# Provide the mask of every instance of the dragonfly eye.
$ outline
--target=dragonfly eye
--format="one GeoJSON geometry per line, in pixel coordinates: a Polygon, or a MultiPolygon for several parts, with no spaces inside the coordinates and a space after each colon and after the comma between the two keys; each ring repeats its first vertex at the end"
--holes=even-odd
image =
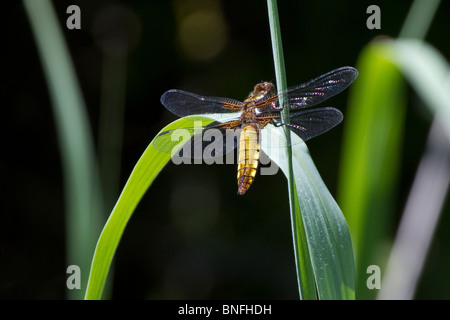
{"type": "Polygon", "coordinates": [[[257,100],[263,99],[269,95],[273,95],[275,92],[275,88],[273,84],[269,82],[263,82],[256,85],[255,86],[253,92],[250,93],[249,98],[253,98],[257,100]]]}
{"type": "Polygon", "coordinates": [[[262,84],[266,93],[267,94],[271,94],[271,95],[275,93],[275,86],[270,82],[263,82],[262,84]]]}

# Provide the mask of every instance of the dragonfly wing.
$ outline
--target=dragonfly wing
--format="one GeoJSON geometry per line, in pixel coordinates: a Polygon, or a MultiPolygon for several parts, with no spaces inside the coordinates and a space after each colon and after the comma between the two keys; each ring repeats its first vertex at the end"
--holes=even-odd
{"type": "MultiPolygon", "coordinates": [[[[346,89],[358,76],[358,72],[355,68],[349,67],[343,67],[334,70],[308,82],[287,89],[284,93],[287,97],[289,102],[290,110],[296,111],[295,110],[307,108],[316,105],[346,89]]],[[[280,103],[277,94],[258,103],[260,106],[260,112],[264,112],[281,111],[280,103]]]]}
{"type": "Polygon", "coordinates": [[[358,76],[358,72],[355,68],[349,67],[343,67],[334,70],[308,82],[295,87],[289,88],[287,91],[291,111],[292,110],[303,108],[307,108],[316,105],[329,98],[339,93],[348,87],[358,76]]]}
{"type": "Polygon", "coordinates": [[[162,152],[169,153],[180,158],[201,159],[211,159],[223,156],[237,147],[238,139],[238,134],[236,130],[224,127],[222,123],[215,122],[204,127],[198,127],[182,128],[166,131],[159,134],[155,139],[153,144],[154,148],[162,152]]]}
{"type": "Polygon", "coordinates": [[[338,109],[331,107],[324,107],[322,108],[317,108],[299,111],[290,115],[290,123],[286,124],[293,131],[304,141],[311,139],[331,129],[340,123],[343,119],[343,114],[338,109]]]}
{"type": "Polygon", "coordinates": [[[173,89],[164,93],[161,98],[161,103],[170,111],[174,114],[181,117],[197,114],[224,113],[235,112],[241,110],[242,106],[242,102],[228,98],[212,97],[206,97],[202,96],[182,90],[173,89]]]}

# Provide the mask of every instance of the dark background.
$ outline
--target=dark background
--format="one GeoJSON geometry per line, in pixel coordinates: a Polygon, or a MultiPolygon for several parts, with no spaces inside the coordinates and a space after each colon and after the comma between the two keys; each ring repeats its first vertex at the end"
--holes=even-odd
{"type": "MultiPolygon", "coordinates": [[[[155,180],[127,226],[115,257],[113,298],[122,299],[144,298],[257,299],[298,299],[286,183],[284,175],[259,176],[245,196],[236,196],[236,165],[206,165],[176,166],[170,163],[155,180]]],[[[222,96],[243,100],[256,82],[275,80],[266,1],[214,1],[226,30],[221,40],[224,46],[209,58],[200,59],[186,52],[179,39],[180,17],[175,16],[181,1],[104,1],[55,1],[55,9],[71,54],[87,107],[94,137],[98,137],[98,130],[102,64],[104,56],[99,44],[102,38],[93,32],[99,17],[112,6],[118,6],[130,14],[130,28],[124,33],[132,39],[127,61],[125,108],[120,189],[122,188],[139,157],[161,128],[176,118],[160,105],[159,98],[167,89],[178,88],[205,95],[222,96]],[[75,3],[81,8],[82,30],[67,30],[66,7],[75,3]]],[[[63,299],[65,295],[65,252],[64,195],[60,151],[47,85],[23,4],[19,1],[8,6],[3,15],[1,32],[4,39],[2,65],[2,155],[0,159],[0,178],[2,182],[0,228],[0,297],[6,299],[63,299]]],[[[355,66],[360,50],[377,36],[397,36],[409,9],[410,1],[321,1],[280,1],[279,8],[288,84],[299,84],[341,66],[355,66]],[[366,7],[376,3],[381,9],[381,30],[367,30],[366,7]]],[[[424,146],[429,123],[416,96],[411,94],[401,169],[402,173],[397,206],[400,214],[424,146]]],[[[449,281],[449,264],[445,248],[449,248],[448,217],[444,214],[431,250],[417,298],[450,298],[449,281]]],[[[332,195],[336,194],[343,125],[307,143],[312,157],[332,195]]],[[[448,57],[450,43],[448,39],[450,3],[443,0],[426,39],[448,57]]],[[[345,112],[347,91],[327,102],[345,112]]],[[[210,7],[206,2],[194,1],[194,8],[210,7]]],[[[105,220],[114,203],[106,203],[105,220]]],[[[123,32],[113,27],[105,32],[123,32]]]]}

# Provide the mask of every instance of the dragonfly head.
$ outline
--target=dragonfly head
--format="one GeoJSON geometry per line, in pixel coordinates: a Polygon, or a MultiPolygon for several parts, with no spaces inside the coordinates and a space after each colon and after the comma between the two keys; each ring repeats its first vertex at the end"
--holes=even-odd
{"type": "Polygon", "coordinates": [[[262,82],[254,86],[253,90],[250,94],[248,98],[253,100],[258,101],[274,94],[275,94],[275,87],[272,83],[268,82],[262,82]]]}

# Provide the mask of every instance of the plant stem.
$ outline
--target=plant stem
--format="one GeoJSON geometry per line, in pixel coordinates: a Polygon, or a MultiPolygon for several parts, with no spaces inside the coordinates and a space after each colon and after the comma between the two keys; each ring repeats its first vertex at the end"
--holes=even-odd
{"type": "MultiPolygon", "coordinates": [[[[288,126],[284,126],[287,144],[285,149],[288,162],[288,181],[289,199],[291,218],[291,224],[293,240],[298,286],[300,299],[316,299],[315,283],[307,244],[305,231],[298,201],[293,171],[291,141],[290,130],[288,126]]],[[[270,30],[271,34],[275,71],[280,104],[281,107],[287,105],[286,97],[283,93],[287,89],[287,84],[284,59],[277,4],[276,0],[267,0],[270,30]]],[[[281,114],[284,123],[289,123],[289,108],[283,108],[281,114]]]]}

